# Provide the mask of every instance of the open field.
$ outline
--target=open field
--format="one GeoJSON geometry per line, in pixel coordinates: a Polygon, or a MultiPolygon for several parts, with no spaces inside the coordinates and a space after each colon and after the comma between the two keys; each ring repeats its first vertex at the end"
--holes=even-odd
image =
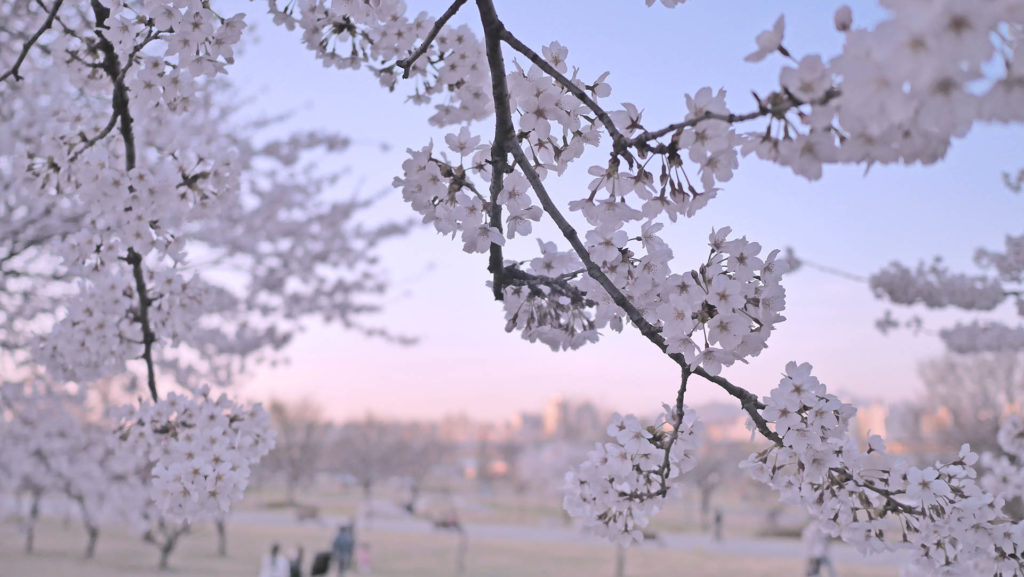
{"type": "MultiPolygon", "coordinates": [[[[157,550],[116,527],[105,528],[96,559],[84,562],[79,555],[85,536],[75,522],[67,526],[57,520],[42,520],[37,534],[37,553],[28,557],[21,552],[21,537],[12,523],[0,524],[0,577],[113,577],[182,576],[255,577],[259,571],[259,560],[276,540],[286,549],[301,544],[309,554],[328,547],[334,527],[326,523],[267,523],[245,518],[228,525],[229,555],[225,558],[216,556],[216,538],[211,526],[200,526],[183,540],[171,559],[171,569],[163,573],[156,569],[157,550]]],[[[521,530],[488,531],[483,525],[474,537],[474,526],[468,526],[467,577],[613,576],[616,550],[612,546],[587,540],[546,542],[547,534],[532,532],[528,526],[521,530]]],[[[747,541],[704,546],[666,539],[667,546],[648,545],[627,551],[625,574],[632,577],[684,574],[688,577],[720,576],[767,577],[804,575],[799,557],[781,558],[772,541],[747,541]]],[[[436,577],[454,575],[459,536],[445,531],[401,531],[382,522],[380,528],[359,530],[359,538],[370,544],[373,555],[373,575],[401,577],[436,577]]],[[[893,577],[899,573],[895,567],[837,563],[841,577],[893,577]]],[[[781,547],[799,554],[799,543],[780,543],[781,547]]]]}
{"type": "MultiPolygon", "coordinates": [[[[567,522],[560,492],[518,493],[501,484],[484,493],[471,484],[454,490],[450,487],[428,487],[419,500],[419,514],[433,518],[448,510],[456,510],[460,520],[466,523],[558,526],[567,522]]],[[[745,493],[733,483],[726,483],[715,494],[711,509],[721,509],[724,514],[725,535],[732,537],[755,537],[775,534],[798,535],[805,522],[805,515],[791,507],[782,507],[779,527],[773,530],[767,523],[769,512],[780,507],[776,499],[764,499],[771,493],[766,490],[756,494],[745,493]]],[[[364,497],[360,488],[321,482],[303,489],[297,499],[300,503],[315,506],[320,514],[326,517],[355,517],[364,509],[364,497]]],[[[652,531],[678,533],[708,533],[708,528],[702,528],[697,493],[687,486],[681,499],[669,499],[657,516],[652,518],[650,527],[652,531]]],[[[285,500],[283,491],[270,487],[249,488],[244,499],[234,510],[262,510],[279,508],[285,500]]],[[[382,484],[374,489],[374,502],[394,508],[408,497],[405,489],[387,484],[382,484]]]]}

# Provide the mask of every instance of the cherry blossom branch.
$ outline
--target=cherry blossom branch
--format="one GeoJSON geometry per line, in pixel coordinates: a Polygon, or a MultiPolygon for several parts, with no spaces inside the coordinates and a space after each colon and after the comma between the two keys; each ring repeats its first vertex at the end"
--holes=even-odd
{"type": "Polygon", "coordinates": [[[21,81],[22,77],[19,73],[20,67],[28,55],[33,46],[38,40],[52,25],[58,11],[63,4],[63,0],[55,0],[54,5],[50,8],[46,19],[40,28],[24,44],[20,53],[11,69],[0,75],[0,82],[5,81],[8,77],[12,77],[17,81],[21,81]]]}
{"type": "Polygon", "coordinates": [[[656,493],[657,496],[666,496],[668,492],[668,480],[671,469],[671,464],[670,460],[672,447],[678,439],[679,435],[679,431],[683,421],[685,396],[689,377],[692,371],[686,366],[682,367],[681,382],[677,394],[675,405],[674,419],[672,425],[672,431],[664,447],[664,455],[659,477],[660,477],[660,489],[656,493]]]}
{"type": "MultiPolygon", "coordinates": [[[[92,0],[91,4],[96,18],[97,34],[100,39],[100,48],[104,55],[102,67],[113,83],[112,106],[114,113],[119,120],[119,131],[122,137],[125,153],[125,165],[126,173],[130,173],[136,166],[136,152],[132,118],[129,108],[128,90],[124,82],[124,74],[130,62],[122,69],[117,55],[112,44],[102,34],[99,29],[103,28],[110,11],[96,0],[92,0]]],[[[160,401],[156,386],[152,347],[156,340],[149,318],[149,306],[153,303],[148,295],[142,267],[142,256],[129,246],[127,256],[123,259],[132,267],[139,303],[139,313],[138,320],[141,326],[143,350],[142,357],[146,364],[148,389],[154,402],[160,401]]]]}
{"type": "MultiPolygon", "coordinates": [[[[583,262],[587,273],[598,282],[644,336],[684,369],[689,369],[689,364],[683,355],[678,353],[667,353],[667,346],[658,328],[652,325],[590,257],[589,252],[580,240],[577,231],[572,227],[554,204],[535,169],[530,163],[520,145],[516,141],[511,150],[514,157],[530,183],[543,207],[583,262]]],[[[781,445],[781,438],[774,432],[770,430],[767,423],[758,411],[764,407],[753,393],[719,376],[710,375],[702,367],[697,367],[692,372],[719,386],[732,396],[740,400],[743,410],[747,412],[757,429],[763,436],[777,445],[781,445]]]]}
{"type": "Polygon", "coordinates": [[[410,74],[412,67],[416,60],[424,54],[447,22],[453,17],[466,2],[468,0],[455,0],[436,22],[425,38],[418,48],[407,57],[396,62],[395,65],[403,69],[403,78],[408,78],[410,74]]]}
{"type": "Polygon", "coordinates": [[[715,384],[740,401],[741,406],[751,419],[760,434],[778,446],[782,446],[782,440],[780,436],[769,428],[767,422],[759,411],[765,408],[764,404],[758,400],[756,395],[740,386],[733,384],[722,376],[709,374],[702,367],[698,367],[692,371],[699,376],[715,384]]]}
{"type": "Polygon", "coordinates": [[[886,503],[886,509],[899,513],[907,514],[913,516],[919,516],[923,514],[922,510],[897,500],[895,497],[897,493],[887,489],[877,486],[873,483],[867,480],[860,480],[854,477],[848,470],[834,467],[829,469],[829,478],[838,484],[849,482],[860,488],[871,491],[885,499],[886,503]],[[840,477],[838,479],[834,478],[836,474],[840,477]]]}
{"type": "MultiPolygon", "coordinates": [[[[492,163],[495,147],[503,150],[507,146],[535,192],[545,211],[552,219],[584,264],[587,273],[598,282],[644,336],[684,369],[688,377],[691,370],[685,358],[680,353],[667,353],[667,346],[658,328],[649,322],[593,260],[574,227],[565,219],[547,192],[540,177],[517,140],[510,136],[515,133],[496,129],[495,143],[492,147],[492,163]],[[508,134],[510,143],[502,143],[502,134],[508,134]]],[[[508,101],[504,66],[496,67],[492,58],[493,46],[497,37],[528,58],[591,108],[599,117],[616,140],[627,141],[616,128],[607,113],[582,90],[509,32],[499,20],[490,0],[478,0],[483,23],[494,92],[496,127],[505,124],[511,126],[512,122],[508,101]]],[[[699,367],[693,372],[722,388],[732,396],[738,399],[759,432],[776,445],[782,445],[782,440],[769,426],[759,412],[764,406],[753,393],[721,377],[713,376],[699,367]]],[[[695,125],[700,119],[690,119],[695,125]]],[[[495,181],[492,175],[492,192],[495,181]]],[[[500,60],[500,45],[497,56],[500,60]]]]}
{"type": "Polygon", "coordinates": [[[618,129],[607,112],[583,90],[560,72],[545,59],[522,42],[502,25],[499,33],[501,39],[513,49],[525,56],[529,60],[582,102],[591,109],[608,131],[614,141],[614,153],[628,154],[627,149],[629,141],[618,129]]]}
{"type": "Polygon", "coordinates": [[[92,0],[91,4],[96,20],[97,35],[100,39],[99,47],[104,56],[101,67],[111,80],[114,86],[112,96],[112,104],[113,112],[119,120],[119,131],[122,137],[125,153],[126,172],[130,172],[136,166],[136,156],[134,136],[132,127],[133,121],[129,108],[128,90],[124,82],[124,73],[113,45],[102,33],[101,29],[106,28],[106,21],[111,11],[96,0],[92,0]]]}
{"type": "MultiPolygon", "coordinates": [[[[663,147],[651,148],[645,144],[650,141],[685,128],[692,127],[706,120],[719,120],[732,124],[751,120],[770,115],[780,117],[793,108],[806,104],[788,92],[784,93],[786,100],[773,106],[764,103],[755,95],[759,105],[757,110],[744,114],[723,114],[707,111],[702,115],[676,123],[655,131],[644,131],[632,138],[625,137],[617,128],[607,112],[582,89],[555,68],[545,59],[522,42],[502,26],[501,39],[512,48],[524,56],[587,106],[598,118],[609,132],[613,142],[613,154],[622,155],[631,160],[628,149],[634,147],[641,151],[648,149],[658,152],[664,152],[663,147]]],[[[825,104],[839,96],[839,90],[831,88],[821,97],[811,104],[825,104]]]]}
{"type": "MultiPolygon", "coordinates": [[[[501,206],[497,199],[503,187],[504,174],[509,171],[507,155],[514,133],[506,75],[506,71],[500,44],[500,31],[504,29],[491,0],[476,0],[485,34],[486,54],[492,82],[492,90],[495,113],[495,135],[491,150],[491,170],[489,220],[491,226],[501,232],[501,206]]],[[[489,260],[488,271],[493,274],[492,289],[495,300],[503,300],[503,277],[504,265],[501,246],[492,242],[489,249],[489,260]]]]}
{"type": "Polygon", "coordinates": [[[551,277],[529,273],[514,265],[504,267],[503,279],[506,286],[526,286],[533,290],[540,286],[546,286],[555,294],[567,297],[575,304],[590,306],[595,306],[595,302],[587,297],[585,292],[567,282],[564,277],[551,277]]]}
{"type": "Polygon", "coordinates": [[[785,101],[773,106],[764,103],[755,95],[759,105],[757,110],[743,114],[724,114],[707,111],[700,115],[680,122],[671,124],[661,129],[654,131],[645,131],[634,137],[628,141],[630,146],[638,146],[676,131],[695,126],[700,123],[709,120],[717,120],[733,124],[752,120],[766,116],[782,117],[787,112],[793,108],[807,104],[823,105],[840,95],[839,91],[834,88],[829,88],[822,97],[811,102],[803,102],[787,91],[785,101]]]}
{"type": "Polygon", "coordinates": [[[159,399],[156,387],[154,366],[152,352],[152,345],[157,340],[150,324],[149,311],[152,300],[148,295],[142,267],[142,256],[130,247],[125,261],[132,267],[139,303],[139,312],[138,319],[142,328],[143,338],[142,343],[144,348],[142,356],[147,365],[147,384],[153,401],[157,403],[159,399]]]}
{"type": "Polygon", "coordinates": [[[72,163],[79,158],[82,154],[107,136],[117,124],[120,114],[119,110],[114,108],[106,125],[94,136],[84,141],[81,148],[74,152],[69,158],[68,162],[72,163]]]}

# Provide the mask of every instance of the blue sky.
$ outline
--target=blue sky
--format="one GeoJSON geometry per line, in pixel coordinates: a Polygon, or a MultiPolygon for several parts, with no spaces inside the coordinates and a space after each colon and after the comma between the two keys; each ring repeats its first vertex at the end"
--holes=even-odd
{"type": "MultiPolygon", "coordinates": [[[[553,393],[592,398],[620,411],[649,412],[673,397],[678,375],[674,365],[634,332],[606,336],[599,344],[572,353],[554,353],[503,331],[502,311],[486,290],[486,257],[462,254],[460,245],[423,228],[386,247],[384,263],[397,285],[378,323],[422,339],[418,347],[400,348],[315,324],[290,347],[291,365],[276,369],[259,369],[245,386],[247,395],[315,396],[339,416],[372,413],[416,418],[460,411],[484,418],[509,416],[519,409],[537,408],[553,393]]],[[[982,125],[954,145],[945,162],[926,167],[826,167],[824,179],[809,183],[786,170],[748,157],[715,201],[694,219],[678,224],[669,238],[678,257],[695,261],[706,253],[706,236],[712,227],[727,226],[770,249],[791,246],[808,259],[865,275],[896,259],[912,264],[940,253],[949,263],[967,268],[976,246],[997,247],[1005,234],[1018,232],[1021,199],[1001,187],[1001,172],[1020,168],[1021,131],[982,125]]],[[[816,51],[828,57],[840,49],[842,38],[830,25],[836,2],[692,1],[674,10],[645,6],[642,0],[560,2],[496,1],[506,26],[534,49],[556,38],[570,49],[569,60],[588,79],[610,70],[611,102],[632,102],[645,109],[645,119],[654,127],[684,116],[684,94],[706,86],[727,88],[731,107],[742,111],[754,106],[750,91],[769,92],[784,61],[777,55],[757,65],[742,61],[754,48],[754,37],[786,13],[786,46],[797,56],[816,51]]],[[[343,159],[354,175],[337,193],[358,185],[369,191],[389,188],[407,149],[444,136],[425,123],[430,110],[405,104],[402,92],[385,93],[368,72],[325,70],[299,43],[298,35],[273,26],[262,13],[263,3],[227,2],[251,12],[247,20],[259,41],[248,46],[230,73],[241,93],[254,98],[252,112],[295,111],[283,129],[332,128],[359,143],[343,159]],[[390,143],[391,152],[382,152],[374,143],[390,143]]],[[[770,349],[747,365],[725,370],[730,379],[763,394],[771,388],[788,360],[809,361],[829,387],[860,397],[909,398],[920,390],[916,364],[942,350],[933,336],[882,336],[873,326],[886,307],[872,297],[867,287],[809,269],[787,277],[787,319],[768,343],[770,349]]],[[[580,194],[588,180],[585,162],[551,188],[563,205],[580,194]]],[[[375,209],[374,218],[404,218],[411,214],[394,191],[375,209]]],[[[690,388],[690,402],[724,399],[723,394],[704,383],[690,388]]],[[[407,0],[412,10],[442,11],[448,3],[407,0]]],[[[879,10],[857,7],[855,24],[879,17],[879,10]]],[[[472,3],[467,3],[465,22],[476,16],[472,3]]]]}

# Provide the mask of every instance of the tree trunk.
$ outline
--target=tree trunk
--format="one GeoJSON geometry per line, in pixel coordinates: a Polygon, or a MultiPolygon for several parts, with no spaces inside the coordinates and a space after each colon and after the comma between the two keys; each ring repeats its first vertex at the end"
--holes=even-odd
{"type": "Polygon", "coordinates": [[[223,517],[216,519],[215,523],[218,536],[218,555],[222,557],[227,557],[227,547],[226,524],[225,520],[223,517]]]}
{"type": "Polygon", "coordinates": [[[39,514],[39,506],[41,498],[41,493],[37,492],[33,492],[28,519],[26,525],[26,531],[25,554],[32,554],[34,550],[35,527],[39,514]]]}
{"type": "Polygon", "coordinates": [[[616,547],[615,577],[623,577],[625,564],[626,548],[620,545],[616,547]]]}
{"type": "Polygon", "coordinates": [[[465,574],[466,570],[466,559],[468,551],[468,536],[464,529],[459,528],[459,534],[456,555],[456,575],[460,576],[465,574]]]}
{"type": "Polygon", "coordinates": [[[87,539],[87,543],[84,556],[87,559],[94,559],[96,548],[100,532],[98,527],[91,524],[86,524],[87,539]]]}
{"type": "Polygon", "coordinates": [[[365,506],[365,515],[368,520],[373,518],[372,488],[372,481],[367,481],[362,483],[363,494],[363,498],[365,506]]]}
{"type": "Polygon", "coordinates": [[[160,549],[159,570],[167,570],[169,566],[168,559],[176,544],[177,536],[168,536],[167,540],[162,545],[160,549]]]}
{"type": "Polygon", "coordinates": [[[86,506],[84,498],[80,495],[74,497],[80,508],[81,518],[87,534],[87,542],[84,554],[85,559],[94,559],[97,542],[99,537],[99,526],[94,522],[86,506]]]}

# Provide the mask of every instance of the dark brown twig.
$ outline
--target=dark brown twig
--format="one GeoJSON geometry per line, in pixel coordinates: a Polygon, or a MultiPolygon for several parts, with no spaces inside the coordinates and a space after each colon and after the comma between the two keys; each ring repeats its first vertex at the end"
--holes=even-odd
{"type": "Polygon", "coordinates": [[[17,81],[23,80],[19,73],[20,67],[26,58],[33,46],[38,40],[52,25],[58,11],[63,4],[63,0],[55,0],[54,5],[50,8],[46,19],[40,28],[24,44],[20,53],[11,69],[0,75],[0,82],[5,81],[8,77],[12,77],[17,81]]]}
{"type": "Polygon", "coordinates": [[[142,356],[147,366],[147,383],[153,401],[157,403],[159,399],[156,387],[154,364],[152,354],[152,345],[157,341],[150,324],[149,311],[152,300],[148,295],[142,265],[142,256],[133,249],[129,247],[127,256],[124,260],[132,267],[139,304],[139,312],[138,319],[142,329],[143,338],[142,343],[144,348],[142,356]]]}
{"type": "Polygon", "coordinates": [[[435,23],[423,41],[418,48],[405,58],[397,61],[395,65],[403,69],[403,78],[408,78],[414,63],[418,59],[424,54],[445,25],[459,10],[468,0],[455,0],[435,23]]]}
{"type": "Polygon", "coordinates": [[[512,48],[524,56],[587,106],[597,117],[609,132],[613,140],[616,153],[628,154],[627,147],[630,141],[617,128],[608,113],[582,89],[561,73],[540,55],[535,52],[502,26],[500,30],[500,38],[512,48]]]}

